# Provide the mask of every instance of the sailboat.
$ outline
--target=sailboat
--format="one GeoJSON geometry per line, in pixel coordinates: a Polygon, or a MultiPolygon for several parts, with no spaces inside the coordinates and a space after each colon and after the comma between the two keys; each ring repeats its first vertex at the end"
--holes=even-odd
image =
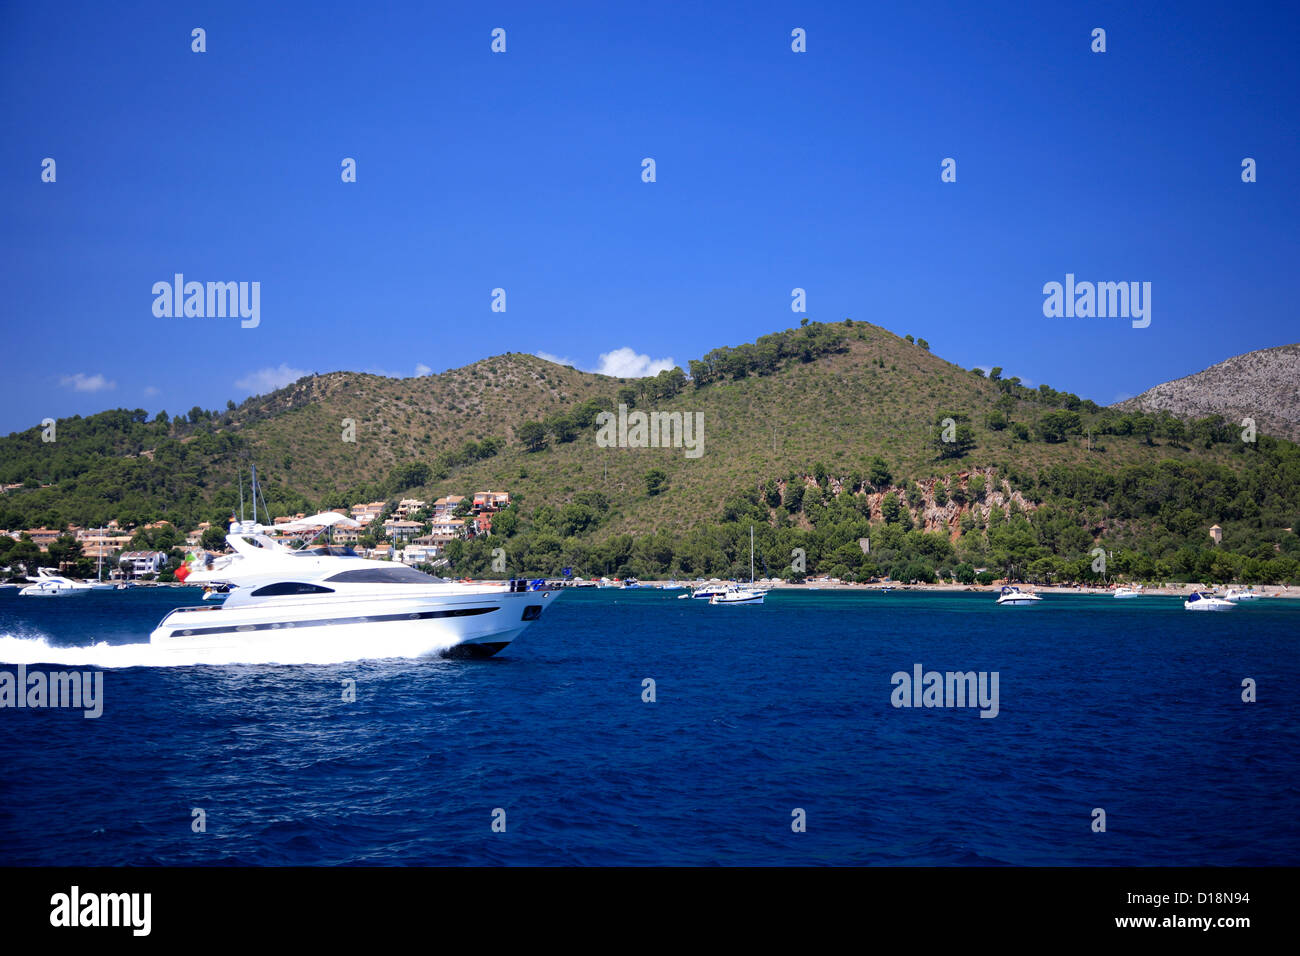
{"type": "Polygon", "coordinates": [[[102,526],[99,530],[100,542],[98,549],[97,566],[97,576],[96,581],[92,586],[92,590],[112,590],[116,587],[113,583],[104,581],[103,576],[103,537],[105,530],[102,526]]]}
{"type": "Polygon", "coordinates": [[[751,543],[751,575],[748,588],[735,585],[729,585],[720,593],[709,598],[710,605],[727,605],[762,604],[766,595],[766,590],[754,587],[754,532],[752,524],[750,531],[751,543]]]}

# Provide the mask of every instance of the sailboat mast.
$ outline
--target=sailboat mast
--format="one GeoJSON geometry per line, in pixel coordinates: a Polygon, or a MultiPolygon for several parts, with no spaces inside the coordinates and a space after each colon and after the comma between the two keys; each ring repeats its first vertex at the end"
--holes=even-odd
{"type": "Polygon", "coordinates": [[[260,490],[256,475],[256,467],[254,463],[251,467],[251,488],[252,504],[254,513],[253,520],[254,524],[258,524],[258,503],[259,497],[261,498],[262,508],[267,518],[267,524],[270,525],[270,520],[269,509],[266,505],[264,495],[260,493],[260,490]]]}
{"type": "Polygon", "coordinates": [[[753,584],[754,578],[754,530],[751,524],[751,578],[750,583],[753,584]]]}

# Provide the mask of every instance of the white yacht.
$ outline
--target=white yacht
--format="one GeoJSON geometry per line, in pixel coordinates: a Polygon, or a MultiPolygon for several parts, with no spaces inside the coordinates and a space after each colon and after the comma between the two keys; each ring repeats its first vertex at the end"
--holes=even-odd
{"type": "Polygon", "coordinates": [[[95,585],[72,580],[59,574],[56,568],[38,568],[37,577],[27,577],[33,583],[19,590],[19,596],[64,596],[87,593],[96,589],[95,585]]]}
{"type": "MultiPolygon", "coordinates": [[[[414,656],[489,657],[507,646],[538,618],[556,593],[523,580],[470,584],[437,579],[400,563],[360,558],[350,549],[324,545],[294,550],[268,536],[261,525],[241,525],[225,539],[235,552],[182,575],[184,583],[231,587],[224,603],[179,608],[169,613],[151,634],[151,644],[183,651],[256,648],[261,657],[269,647],[309,651],[322,643],[363,641],[379,650],[399,643],[414,656]]],[[[328,512],[276,530],[301,530],[314,525],[356,524],[349,518],[328,512]]]]}
{"type": "Polygon", "coordinates": [[[1230,588],[1224,596],[1225,600],[1235,603],[1246,601],[1247,602],[1261,599],[1263,596],[1255,591],[1252,586],[1244,588],[1230,588]]]}
{"type": "Polygon", "coordinates": [[[716,582],[711,582],[706,584],[701,584],[692,589],[689,597],[693,599],[711,600],[715,596],[725,593],[727,589],[728,585],[716,582]]]}
{"type": "Polygon", "coordinates": [[[1236,607],[1235,603],[1215,595],[1210,592],[1193,592],[1184,602],[1184,608],[1190,610],[1213,611],[1227,610],[1236,607]]]}
{"type": "Polygon", "coordinates": [[[1012,606],[1031,605],[1042,600],[1040,596],[1032,592],[1022,591],[1017,586],[1007,585],[1001,588],[996,604],[1012,606]]]}
{"type": "Polygon", "coordinates": [[[1144,592],[1144,585],[1134,585],[1132,586],[1121,586],[1114,592],[1113,597],[1117,599],[1133,598],[1142,596],[1144,592]]]}

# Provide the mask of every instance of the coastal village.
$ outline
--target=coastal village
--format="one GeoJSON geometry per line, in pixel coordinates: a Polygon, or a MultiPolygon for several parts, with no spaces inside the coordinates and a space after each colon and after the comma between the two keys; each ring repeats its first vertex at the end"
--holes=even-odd
{"type": "MultiPolygon", "coordinates": [[[[372,501],[332,510],[358,521],[359,528],[336,526],[332,531],[333,543],[351,547],[362,557],[398,561],[412,567],[445,564],[444,552],[450,542],[491,535],[493,518],[512,504],[509,492],[488,490],[466,495],[449,494],[430,503],[423,499],[403,498],[396,502],[372,501]]],[[[225,528],[206,521],[183,533],[164,520],[137,527],[123,527],[114,519],[101,528],[77,527],[0,530],[0,535],[18,541],[29,541],[62,572],[79,561],[90,560],[102,573],[103,580],[156,580],[176,565],[175,550],[219,552],[224,549],[225,528]],[[176,547],[167,549],[137,547],[143,541],[171,529],[176,547]]],[[[283,526],[307,517],[303,513],[273,518],[273,526],[283,526]]]]}

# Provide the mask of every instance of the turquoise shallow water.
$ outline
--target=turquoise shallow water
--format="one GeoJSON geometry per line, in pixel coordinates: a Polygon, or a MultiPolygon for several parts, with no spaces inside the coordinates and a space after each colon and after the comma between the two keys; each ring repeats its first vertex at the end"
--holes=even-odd
{"type": "Polygon", "coordinates": [[[126,665],[104,670],[104,716],[90,721],[76,711],[0,709],[0,862],[24,864],[1212,864],[1300,864],[1300,660],[1300,602],[1269,601],[1221,614],[1186,613],[1177,599],[1052,596],[1032,608],[995,608],[989,595],[776,592],[763,607],[719,608],[650,590],[565,593],[515,645],[489,661],[385,660],[302,666],[148,666],[147,633],[171,606],[196,600],[198,592],[138,591],[36,601],[0,591],[0,670],[53,658],[62,670],[85,661],[126,665]],[[998,672],[999,714],[988,720],[975,708],[894,708],[891,675],[922,669],[998,672]],[[1258,682],[1258,703],[1241,702],[1242,678],[1258,682]],[[191,832],[192,809],[206,810],[207,833],[191,832]],[[1091,832],[1094,807],[1106,810],[1106,833],[1091,832]],[[807,832],[791,831],[794,809],[806,812],[807,832]],[[656,703],[642,702],[644,678],[655,680],[656,703]],[[357,700],[342,701],[342,681],[356,680],[357,700]],[[497,808],[505,812],[505,833],[491,830],[497,808]]]}

